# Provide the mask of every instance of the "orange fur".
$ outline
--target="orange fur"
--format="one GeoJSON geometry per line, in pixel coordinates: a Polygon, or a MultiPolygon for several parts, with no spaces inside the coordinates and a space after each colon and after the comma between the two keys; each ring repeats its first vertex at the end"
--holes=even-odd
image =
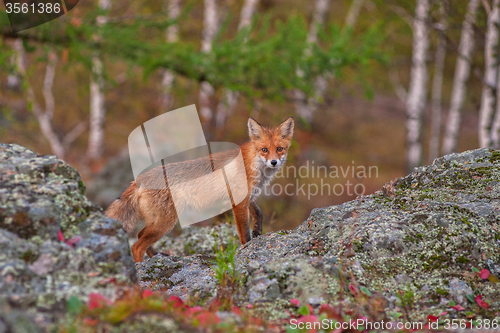
{"type": "MultiPolygon", "coordinates": [[[[135,262],[142,262],[145,252],[151,257],[157,253],[151,246],[172,229],[177,221],[177,213],[172,198],[169,187],[162,189],[152,189],[164,180],[162,166],[152,169],[140,175],[106,210],[106,214],[110,217],[121,221],[125,230],[130,234],[134,234],[139,223],[144,219],[145,225],[137,234],[138,240],[132,247],[132,251],[135,262]],[[138,186],[136,181],[141,184],[152,185],[143,187],[138,186]]],[[[285,162],[294,127],[293,118],[289,118],[276,128],[264,128],[250,117],[247,124],[251,141],[241,146],[241,150],[248,182],[248,195],[244,200],[233,208],[233,212],[241,244],[247,243],[251,238],[249,223],[250,215],[254,221],[253,237],[259,236],[262,231],[262,213],[255,201],[263,187],[271,181],[274,174],[285,162]]],[[[198,159],[165,165],[181,180],[205,175],[208,163],[202,159],[198,159]]],[[[200,194],[198,205],[202,207],[208,205],[212,202],[207,194],[200,194]]],[[[211,158],[215,163],[227,157],[226,152],[211,154],[211,158]]],[[[170,187],[178,184],[169,184],[170,187]]]]}

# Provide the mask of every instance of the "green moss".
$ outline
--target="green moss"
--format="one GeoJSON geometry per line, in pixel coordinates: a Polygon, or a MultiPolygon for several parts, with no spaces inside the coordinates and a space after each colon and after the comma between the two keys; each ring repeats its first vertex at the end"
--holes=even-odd
{"type": "Polygon", "coordinates": [[[493,163],[494,163],[500,160],[500,151],[498,150],[491,150],[491,157],[489,159],[490,162],[493,163]]]}
{"type": "Polygon", "coordinates": [[[470,259],[469,259],[464,256],[461,256],[459,257],[455,260],[459,263],[463,263],[462,264],[470,262],[470,259]]]}

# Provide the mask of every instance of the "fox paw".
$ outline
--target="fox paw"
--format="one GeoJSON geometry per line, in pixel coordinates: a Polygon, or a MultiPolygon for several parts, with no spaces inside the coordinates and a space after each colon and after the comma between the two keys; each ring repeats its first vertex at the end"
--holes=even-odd
{"type": "Polygon", "coordinates": [[[255,238],[261,235],[261,231],[259,231],[253,230],[252,234],[252,238],[255,238]]]}

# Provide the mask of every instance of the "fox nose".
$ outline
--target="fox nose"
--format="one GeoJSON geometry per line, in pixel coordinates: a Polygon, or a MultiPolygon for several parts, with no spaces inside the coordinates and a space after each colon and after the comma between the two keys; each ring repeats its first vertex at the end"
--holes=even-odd
{"type": "Polygon", "coordinates": [[[277,160],[272,160],[271,163],[273,166],[276,166],[277,162],[277,160]]]}

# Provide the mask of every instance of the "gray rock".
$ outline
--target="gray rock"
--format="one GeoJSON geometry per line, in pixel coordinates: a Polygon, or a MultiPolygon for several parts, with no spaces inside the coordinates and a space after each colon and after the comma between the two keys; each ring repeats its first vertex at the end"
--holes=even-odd
{"type": "MultiPolygon", "coordinates": [[[[308,219],[294,230],[275,232],[263,235],[240,247],[236,255],[236,265],[243,282],[242,288],[232,297],[237,304],[259,303],[259,308],[271,318],[282,318],[292,298],[316,306],[323,302],[338,304],[341,285],[338,277],[343,275],[346,284],[355,283],[365,287],[373,293],[379,291],[388,301],[388,308],[394,308],[401,292],[413,293],[417,305],[412,308],[411,318],[425,318],[427,314],[447,310],[448,303],[439,305],[440,301],[452,299],[466,307],[465,294],[481,295],[490,302],[491,309],[498,309],[500,305],[500,291],[470,273],[472,267],[487,268],[498,274],[500,260],[500,152],[484,149],[444,156],[435,160],[432,165],[417,168],[408,176],[391,181],[380,191],[337,206],[314,209],[308,219]],[[463,281],[455,280],[456,275],[464,276],[463,281]]],[[[182,242],[194,244],[193,250],[210,255],[215,241],[211,235],[217,233],[216,229],[193,227],[185,234],[182,242]]],[[[177,271],[194,264],[188,260],[195,260],[200,279],[210,277],[210,267],[200,265],[200,258],[195,257],[178,259],[177,271]]],[[[187,287],[185,280],[173,281],[165,284],[169,292],[187,287]]],[[[167,247],[180,248],[171,237],[166,237],[157,244],[167,247]]],[[[214,295],[217,291],[217,280],[212,284],[204,284],[204,293],[214,295]]],[[[344,284],[343,302],[355,302],[351,294],[344,284]]],[[[140,279],[144,281],[154,276],[143,269],[140,279]]],[[[146,266],[158,259],[152,258],[140,264],[146,266]]],[[[188,250],[175,250],[176,254],[189,254],[188,250]]],[[[155,273],[161,275],[164,270],[160,265],[155,273]]],[[[223,239],[231,239],[233,233],[228,233],[223,239]]],[[[186,288],[184,293],[189,294],[191,290],[186,288]]]]}
{"type": "Polygon", "coordinates": [[[0,311],[0,323],[9,327],[10,331],[31,331],[31,329],[13,329],[13,321],[20,325],[36,318],[36,323],[44,328],[51,324],[56,324],[65,313],[67,297],[75,295],[85,301],[90,293],[97,292],[111,299],[117,297],[117,286],[102,282],[111,277],[124,284],[136,281],[135,268],[128,244],[128,240],[119,222],[106,217],[100,209],[92,204],[84,195],[85,188],[77,171],[54,156],[42,156],[18,145],[0,144],[0,304],[9,304],[7,313],[0,311]],[[73,238],[74,244],[67,244],[59,239],[59,231],[66,240],[73,238]],[[17,320],[17,313],[25,313],[22,318],[32,318],[17,320]]]}

